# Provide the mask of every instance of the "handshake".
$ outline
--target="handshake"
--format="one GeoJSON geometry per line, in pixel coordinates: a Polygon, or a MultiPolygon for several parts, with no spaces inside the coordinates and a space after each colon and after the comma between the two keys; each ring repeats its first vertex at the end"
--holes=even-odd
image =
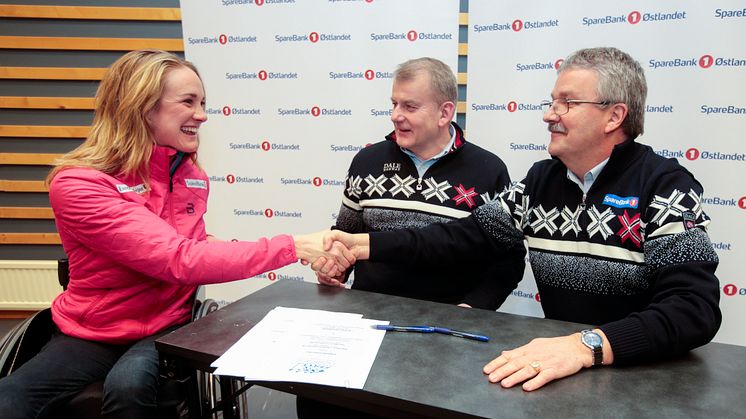
{"type": "Polygon", "coordinates": [[[324,230],[310,234],[293,236],[297,257],[305,264],[311,264],[311,268],[316,272],[319,282],[325,285],[343,287],[347,270],[358,260],[365,260],[369,258],[369,234],[352,234],[337,230],[324,230]]]}

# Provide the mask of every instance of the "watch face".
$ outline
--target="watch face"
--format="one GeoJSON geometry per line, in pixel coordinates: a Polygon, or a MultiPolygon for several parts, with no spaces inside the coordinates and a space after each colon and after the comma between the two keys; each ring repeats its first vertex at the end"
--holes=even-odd
{"type": "Polygon", "coordinates": [[[598,346],[602,345],[602,341],[601,336],[594,332],[590,332],[588,333],[584,333],[582,337],[584,342],[589,345],[594,346],[598,346]]]}

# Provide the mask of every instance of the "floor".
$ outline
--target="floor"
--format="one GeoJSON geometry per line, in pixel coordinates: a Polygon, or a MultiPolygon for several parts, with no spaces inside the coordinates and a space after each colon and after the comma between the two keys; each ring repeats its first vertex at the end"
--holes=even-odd
{"type": "MultiPolygon", "coordinates": [[[[295,396],[290,394],[258,386],[254,386],[247,392],[248,402],[248,417],[255,419],[296,419],[295,396]]],[[[5,335],[23,320],[17,319],[4,319],[0,318],[0,334],[3,338],[0,342],[4,341],[5,335]]]]}

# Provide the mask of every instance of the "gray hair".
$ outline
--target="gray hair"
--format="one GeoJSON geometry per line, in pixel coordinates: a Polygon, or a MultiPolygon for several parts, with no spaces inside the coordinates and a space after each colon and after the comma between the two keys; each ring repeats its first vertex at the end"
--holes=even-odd
{"type": "Polygon", "coordinates": [[[622,125],[622,130],[631,140],[644,133],[644,118],[647,87],[644,72],[640,64],[629,55],[621,50],[611,47],[579,49],[566,58],[558,70],[558,74],[567,70],[581,68],[595,71],[599,77],[597,91],[599,96],[598,100],[613,103],[625,103],[628,108],[628,114],[622,125]]]}
{"type": "Polygon", "coordinates": [[[423,71],[430,75],[430,82],[431,88],[435,95],[436,101],[440,104],[449,101],[456,104],[458,100],[458,89],[456,79],[450,67],[441,61],[430,57],[421,57],[423,58],[412,59],[400,64],[394,72],[394,81],[406,81],[411,80],[423,71]]]}

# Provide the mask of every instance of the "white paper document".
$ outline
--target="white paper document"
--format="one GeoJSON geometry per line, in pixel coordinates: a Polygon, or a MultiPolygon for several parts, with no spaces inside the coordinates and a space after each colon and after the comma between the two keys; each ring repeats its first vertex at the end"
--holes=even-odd
{"type": "Polygon", "coordinates": [[[363,388],[386,331],[373,329],[374,325],[390,323],[386,321],[363,319],[361,314],[331,312],[327,311],[276,307],[211,365],[216,368],[215,374],[242,377],[250,381],[284,381],[310,383],[351,388],[363,388]]]}

